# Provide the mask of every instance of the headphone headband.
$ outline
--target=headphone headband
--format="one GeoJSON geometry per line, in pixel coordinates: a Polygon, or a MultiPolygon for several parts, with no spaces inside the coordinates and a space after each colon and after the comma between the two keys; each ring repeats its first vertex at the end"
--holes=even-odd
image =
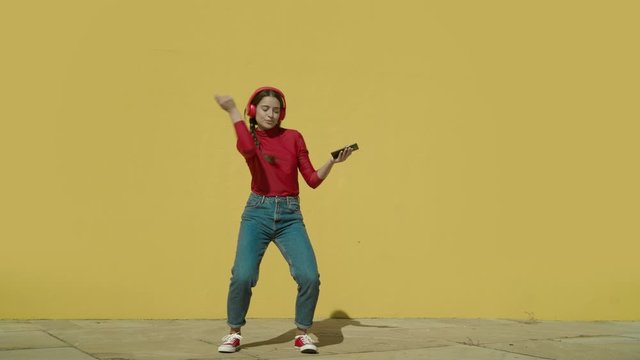
{"type": "Polygon", "coordinates": [[[266,86],[265,87],[261,87],[255,90],[250,97],[245,108],[245,113],[251,118],[255,117],[256,113],[256,106],[253,104],[251,104],[256,95],[261,92],[270,90],[280,95],[282,102],[282,107],[280,111],[279,117],[279,121],[284,120],[286,113],[286,101],[284,93],[280,90],[274,87],[266,86]]]}

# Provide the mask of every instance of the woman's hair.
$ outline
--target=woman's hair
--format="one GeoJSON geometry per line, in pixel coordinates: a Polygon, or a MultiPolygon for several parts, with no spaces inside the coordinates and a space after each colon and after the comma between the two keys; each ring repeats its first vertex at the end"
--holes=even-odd
{"type": "MultiPolygon", "coordinates": [[[[284,102],[281,96],[278,92],[271,90],[267,89],[260,92],[254,96],[249,105],[253,105],[257,107],[257,104],[265,97],[271,96],[277,99],[280,105],[281,110],[284,106],[284,102]]],[[[250,124],[250,131],[254,140],[254,142],[259,151],[262,152],[260,148],[260,144],[256,134],[255,128],[257,124],[255,117],[251,117],[249,120],[250,124]]],[[[264,158],[271,164],[275,164],[275,157],[268,155],[263,153],[264,158]]]]}

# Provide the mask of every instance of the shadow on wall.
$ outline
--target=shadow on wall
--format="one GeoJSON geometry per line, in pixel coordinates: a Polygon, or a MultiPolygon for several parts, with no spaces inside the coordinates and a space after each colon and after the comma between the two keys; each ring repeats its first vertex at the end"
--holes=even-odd
{"type": "MultiPolygon", "coordinates": [[[[322,320],[314,323],[310,332],[314,334],[318,337],[317,347],[333,345],[342,343],[344,340],[342,329],[347,326],[369,327],[382,328],[394,328],[390,326],[380,326],[363,324],[359,321],[352,319],[343,310],[336,310],[331,314],[329,319],[322,320]]],[[[241,346],[242,349],[267,345],[272,345],[285,343],[289,343],[295,337],[296,329],[294,328],[286,332],[271,339],[262,341],[245,344],[241,346]]]]}

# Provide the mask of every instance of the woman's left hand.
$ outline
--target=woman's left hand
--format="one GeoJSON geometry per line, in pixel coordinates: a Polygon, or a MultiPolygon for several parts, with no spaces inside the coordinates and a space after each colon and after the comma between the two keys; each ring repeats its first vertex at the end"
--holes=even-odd
{"type": "Polygon", "coordinates": [[[343,162],[352,154],[353,150],[352,148],[347,146],[344,150],[340,151],[336,159],[332,158],[332,162],[335,163],[333,164],[343,162]]]}

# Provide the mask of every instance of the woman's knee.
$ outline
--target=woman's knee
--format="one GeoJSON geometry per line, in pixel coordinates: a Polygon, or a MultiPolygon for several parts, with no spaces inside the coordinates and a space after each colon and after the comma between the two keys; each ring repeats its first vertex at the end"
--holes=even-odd
{"type": "Polygon", "coordinates": [[[320,275],[317,273],[303,273],[301,274],[297,274],[295,277],[296,282],[302,287],[319,287],[320,283],[320,275]]]}
{"type": "Polygon", "coordinates": [[[255,287],[257,283],[258,279],[258,274],[256,271],[252,271],[247,269],[233,269],[232,272],[231,283],[243,287],[255,287]]]}

